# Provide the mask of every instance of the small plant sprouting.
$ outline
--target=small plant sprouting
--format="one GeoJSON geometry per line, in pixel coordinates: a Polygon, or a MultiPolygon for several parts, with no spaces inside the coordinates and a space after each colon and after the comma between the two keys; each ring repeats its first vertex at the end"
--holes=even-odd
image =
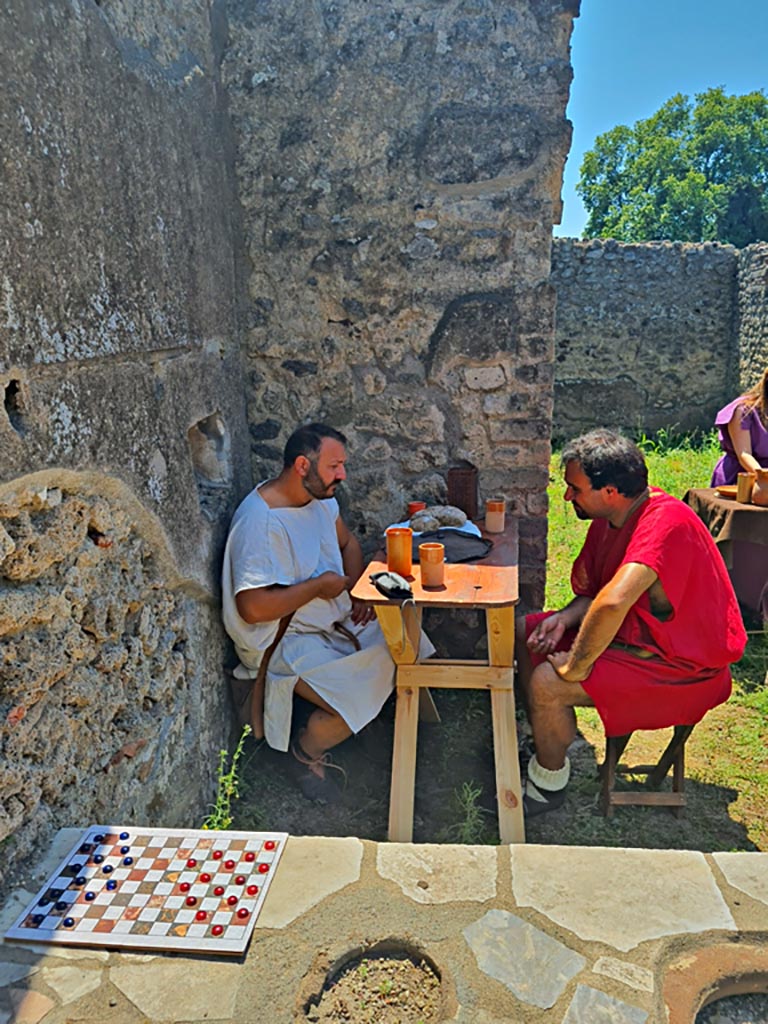
{"type": "Polygon", "coordinates": [[[454,798],[459,810],[463,815],[463,819],[449,826],[444,830],[443,835],[447,841],[468,845],[483,845],[487,843],[486,826],[484,816],[489,813],[477,803],[483,789],[471,781],[462,783],[461,789],[455,791],[454,798]]]}
{"type": "Polygon", "coordinates": [[[231,759],[230,768],[226,770],[228,751],[223,749],[219,752],[217,792],[213,808],[202,824],[203,830],[225,830],[229,828],[232,822],[231,801],[237,798],[239,781],[237,773],[239,761],[243,751],[245,740],[251,732],[251,726],[246,724],[243,728],[240,738],[231,759]]]}

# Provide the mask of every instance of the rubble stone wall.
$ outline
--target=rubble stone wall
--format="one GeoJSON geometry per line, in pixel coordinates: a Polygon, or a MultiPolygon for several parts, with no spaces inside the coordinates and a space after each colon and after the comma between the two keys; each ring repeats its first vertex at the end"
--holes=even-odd
{"type": "Polygon", "coordinates": [[[758,243],[739,252],[739,374],[738,385],[733,394],[745,391],[754,385],[768,365],[768,243],[758,243]]]}
{"type": "Polygon", "coordinates": [[[189,825],[199,823],[211,798],[218,750],[228,739],[232,721],[222,671],[225,652],[216,597],[220,551],[231,510],[251,483],[237,315],[238,226],[229,129],[218,69],[225,33],[223,5],[205,0],[50,0],[42,4],[13,0],[3,5],[0,61],[6,71],[0,106],[3,147],[3,200],[0,206],[0,783],[0,833],[9,864],[51,825],[80,824],[105,815],[189,825]]]}
{"type": "Polygon", "coordinates": [[[637,431],[711,429],[716,411],[738,391],[739,339],[739,306],[749,354],[761,344],[765,354],[765,334],[764,259],[727,245],[675,243],[624,244],[611,240],[580,241],[557,237],[552,249],[552,284],[557,294],[553,435],[558,440],[598,425],[637,431]],[[751,276],[754,286],[745,293],[739,293],[739,263],[743,280],[751,276]]]}
{"type": "Polygon", "coordinates": [[[349,0],[343,4],[269,3],[229,0],[230,42],[223,68],[238,145],[237,171],[251,271],[246,315],[249,407],[254,476],[262,479],[278,469],[282,444],[296,423],[311,417],[330,422],[350,437],[350,523],[372,549],[386,524],[401,519],[408,499],[445,500],[447,468],[468,461],[479,468],[481,493],[504,493],[521,521],[523,596],[534,605],[543,597],[548,466],[552,399],[554,293],[549,281],[552,224],[560,217],[560,186],[571,133],[565,114],[570,81],[569,42],[578,0],[490,0],[469,4],[462,0],[349,0]]]}

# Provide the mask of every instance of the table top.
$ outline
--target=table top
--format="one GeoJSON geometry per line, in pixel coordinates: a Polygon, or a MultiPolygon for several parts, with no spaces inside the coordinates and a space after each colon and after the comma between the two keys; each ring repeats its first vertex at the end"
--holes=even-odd
{"type": "Polygon", "coordinates": [[[768,545],[768,508],[740,502],[719,496],[716,488],[696,488],[686,492],[682,500],[691,507],[705,524],[718,544],[728,541],[741,540],[768,545]]]}
{"type": "MultiPolygon", "coordinates": [[[[485,558],[477,561],[460,563],[445,563],[444,586],[436,588],[422,588],[419,563],[414,562],[411,576],[406,577],[411,584],[415,601],[418,606],[485,608],[513,605],[519,600],[518,551],[518,526],[516,518],[507,517],[504,533],[486,533],[483,519],[476,522],[483,536],[493,541],[493,547],[485,558]]],[[[387,569],[384,553],[380,551],[369,564],[351,592],[352,596],[375,605],[393,605],[399,603],[382,595],[369,580],[370,574],[387,569]]]]}

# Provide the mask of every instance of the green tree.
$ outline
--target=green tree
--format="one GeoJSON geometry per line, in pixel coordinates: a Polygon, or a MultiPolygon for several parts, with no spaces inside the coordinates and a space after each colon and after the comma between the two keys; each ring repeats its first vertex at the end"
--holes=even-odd
{"type": "Polygon", "coordinates": [[[597,137],[593,148],[585,154],[576,188],[589,214],[583,237],[611,237],[625,241],[669,240],[729,242],[739,247],[768,238],[768,99],[762,90],[739,96],[727,96],[721,86],[696,95],[694,104],[683,94],[674,95],[653,116],[636,122],[632,129],[622,124],[597,137]]]}

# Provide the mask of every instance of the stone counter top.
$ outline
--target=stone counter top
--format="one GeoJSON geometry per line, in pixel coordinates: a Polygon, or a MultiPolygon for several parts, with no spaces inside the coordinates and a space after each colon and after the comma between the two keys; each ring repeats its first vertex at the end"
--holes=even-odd
{"type": "MultiPolygon", "coordinates": [[[[483,847],[381,844],[349,838],[290,837],[246,954],[242,958],[125,953],[86,948],[4,943],[0,965],[0,1024],[61,1024],[95,1020],[107,1024],[200,1024],[212,1021],[280,1024],[307,1019],[303,1008],[321,986],[329,967],[379,944],[425,956],[441,975],[445,1019],[465,1024],[510,1024],[517,1021],[568,1024],[689,1023],[707,997],[768,987],[768,858],[762,853],[714,853],[541,846],[483,847]]],[[[67,828],[58,833],[47,856],[37,863],[3,907],[0,924],[5,932],[81,832],[67,828]]]]}

